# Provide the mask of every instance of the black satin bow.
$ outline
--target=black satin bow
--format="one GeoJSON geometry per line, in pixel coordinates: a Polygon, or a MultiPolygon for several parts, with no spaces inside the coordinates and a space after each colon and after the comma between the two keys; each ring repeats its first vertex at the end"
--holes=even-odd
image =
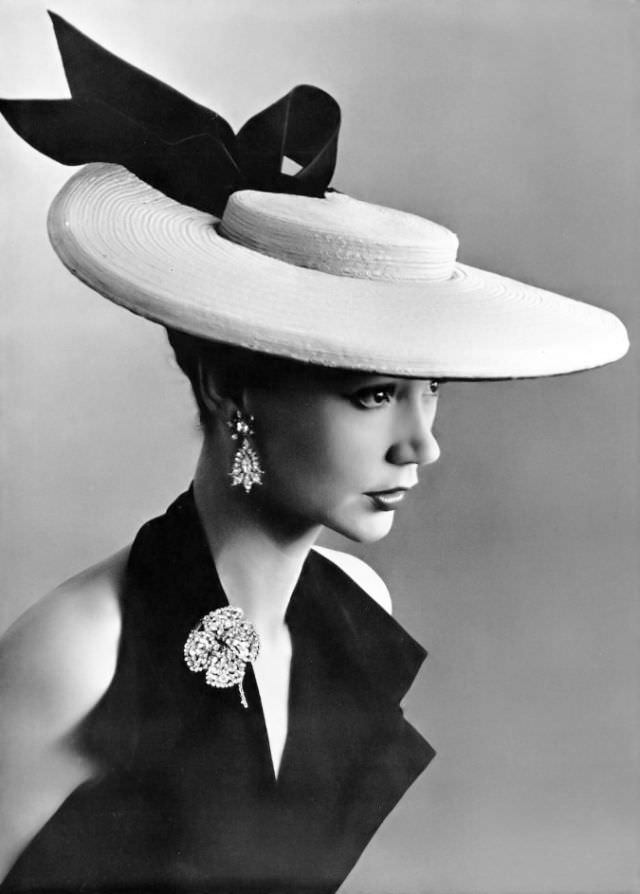
{"type": "Polygon", "coordinates": [[[335,169],[340,116],[339,106],[331,96],[317,87],[302,84],[250,119],[236,134],[222,117],[104,49],[54,13],[50,13],[71,94],[69,100],[0,100],[0,110],[14,130],[34,148],[63,164],[77,165],[89,162],[119,163],[146,182],[179,202],[221,216],[228,198],[235,190],[248,188],[323,197],[335,169]],[[283,172],[282,167],[285,156],[301,167],[294,175],[283,172]]]}

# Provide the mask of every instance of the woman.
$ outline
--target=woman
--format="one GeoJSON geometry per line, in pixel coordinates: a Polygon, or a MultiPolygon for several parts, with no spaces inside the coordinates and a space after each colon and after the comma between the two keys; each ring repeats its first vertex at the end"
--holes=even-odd
{"type": "Polygon", "coordinates": [[[323,526],[361,542],[384,537],[420,468],[438,458],[432,431],[439,381],[445,378],[503,378],[554,374],[609,362],[626,351],[625,329],[608,313],[456,264],[457,239],[438,224],[325,192],[334,169],[339,114],[332,99],[316,88],[298,88],[233,134],[225,122],[101,50],[57,17],[53,17],[73,99],[54,104],[3,103],[2,111],[19,134],[63,162],[103,161],[78,173],[55,201],[50,214],[50,237],[61,259],[81,279],[116,302],[166,325],[179,363],[191,380],[205,434],[192,489],[141,531],[132,547],[57,589],[7,635],[3,652],[7,693],[2,713],[6,743],[5,890],[335,890],[387,813],[434,754],[397,707],[425,653],[388,615],[387,591],[371,570],[339,554],[311,551],[323,526]],[[283,155],[301,167],[297,176],[282,173],[283,155]]]}

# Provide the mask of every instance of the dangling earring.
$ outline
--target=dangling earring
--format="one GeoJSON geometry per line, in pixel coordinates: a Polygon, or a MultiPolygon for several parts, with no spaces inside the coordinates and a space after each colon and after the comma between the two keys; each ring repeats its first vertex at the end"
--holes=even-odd
{"type": "Polygon", "coordinates": [[[242,485],[247,495],[254,485],[261,485],[264,473],[256,451],[252,448],[248,439],[254,432],[252,427],[254,420],[253,416],[244,417],[240,411],[236,410],[231,420],[225,424],[232,430],[231,439],[235,440],[242,439],[240,446],[235,454],[231,474],[232,486],[242,485]]]}

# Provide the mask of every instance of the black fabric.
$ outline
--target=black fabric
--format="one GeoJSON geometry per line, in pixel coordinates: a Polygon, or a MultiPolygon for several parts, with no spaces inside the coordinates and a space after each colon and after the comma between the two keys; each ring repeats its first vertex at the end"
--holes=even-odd
{"type": "Polygon", "coordinates": [[[221,115],[196,103],[164,83],[115,56],[54,13],[50,13],[72,98],[63,100],[0,100],[0,113],[27,143],[62,164],[77,165],[89,162],[107,162],[121,164],[145,182],[179,202],[221,217],[230,194],[239,189],[253,189],[323,197],[335,170],[341,112],[336,100],[318,87],[302,84],[250,119],[236,135],[221,115]],[[301,166],[296,174],[285,174],[282,169],[285,156],[301,166]]]}
{"type": "Polygon", "coordinates": [[[25,851],[1,887],[1,892],[149,892],[289,894],[329,894],[337,889],[386,815],[433,757],[433,749],[406,721],[398,704],[427,654],[396,622],[332,563],[312,551],[286,612],[292,640],[289,732],[277,781],[274,775],[254,672],[249,667],[244,681],[249,708],[242,708],[237,688],[214,690],[185,666],[181,648],[191,628],[208,611],[227,604],[190,492],[177,499],[165,515],[143,526],[132,547],[123,602],[123,629],[116,673],[111,686],[78,734],[78,744],[103,768],[99,777],[75,790],[25,851]]]}

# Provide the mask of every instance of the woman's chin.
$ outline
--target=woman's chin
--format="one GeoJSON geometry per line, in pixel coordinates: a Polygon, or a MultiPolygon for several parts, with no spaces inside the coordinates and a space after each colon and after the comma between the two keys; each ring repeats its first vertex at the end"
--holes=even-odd
{"type": "Polygon", "coordinates": [[[335,532],[355,542],[362,543],[373,543],[384,538],[391,530],[395,517],[395,511],[375,512],[365,517],[326,525],[335,532]]]}

